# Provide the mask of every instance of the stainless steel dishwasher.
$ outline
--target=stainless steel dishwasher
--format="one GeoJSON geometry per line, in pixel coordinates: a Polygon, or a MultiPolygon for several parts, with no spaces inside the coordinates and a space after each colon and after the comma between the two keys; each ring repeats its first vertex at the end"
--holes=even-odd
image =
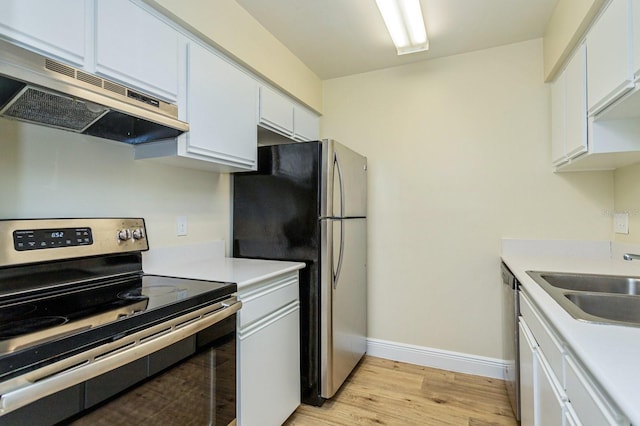
{"type": "Polygon", "coordinates": [[[520,385],[519,362],[519,346],[518,323],[519,310],[518,281],[503,261],[501,264],[502,286],[502,297],[503,319],[502,327],[503,333],[503,346],[504,372],[505,385],[512,408],[517,420],[520,421],[520,385]]]}

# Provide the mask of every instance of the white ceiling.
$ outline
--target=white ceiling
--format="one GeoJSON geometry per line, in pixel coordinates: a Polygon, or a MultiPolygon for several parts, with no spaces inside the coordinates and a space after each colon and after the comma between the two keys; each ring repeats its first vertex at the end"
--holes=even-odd
{"type": "Polygon", "coordinates": [[[322,79],[327,79],[370,71],[408,63],[503,45],[541,37],[557,0],[421,0],[430,46],[430,51],[407,55],[398,56],[377,8],[375,0],[235,0],[243,7],[322,79]]]}

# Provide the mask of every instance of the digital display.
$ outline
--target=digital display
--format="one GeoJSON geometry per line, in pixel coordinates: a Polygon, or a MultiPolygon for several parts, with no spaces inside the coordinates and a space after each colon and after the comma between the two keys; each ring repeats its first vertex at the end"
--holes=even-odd
{"type": "Polygon", "coordinates": [[[17,230],[13,232],[14,248],[18,251],[34,250],[54,248],[80,246],[93,244],[93,241],[91,228],[63,228],[59,229],[45,229],[17,230]]]}

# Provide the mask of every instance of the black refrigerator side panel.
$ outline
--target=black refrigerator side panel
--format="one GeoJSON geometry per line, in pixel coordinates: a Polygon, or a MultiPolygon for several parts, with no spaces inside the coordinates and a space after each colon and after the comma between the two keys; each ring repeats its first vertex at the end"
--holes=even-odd
{"type": "Polygon", "coordinates": [[[318,220],[319,216],[319,180],[320,144],[316,142],[261,147],[258,151],[258,172],[235,174],[233,180],[233,257],[291,260],[317,260],[319,251],[320,237],[318,220]]]}
{"type": "Polygon", "coordinates": [[[234,174],[233,179],[233,257],[254,258],[305,262],[306,266],[300,273],[300,280],[301,396],[304,403],[321,406],[319,373],[320,281],[320,227],[319,216],[321,145],[317,141],[264,147],[258,148],[258,168],[257,172],[234,174]]]}
{"type": "Polygon", "coordinates": [[[301,382],[301,399],[303,403],[318,406],[322,405],[324,401],[320,394],[320,312],[319,266],[319,262],[306,262],[307,266],[300,271],[300,286],[299,290],[300,302],[300,360],[301,382]]]}

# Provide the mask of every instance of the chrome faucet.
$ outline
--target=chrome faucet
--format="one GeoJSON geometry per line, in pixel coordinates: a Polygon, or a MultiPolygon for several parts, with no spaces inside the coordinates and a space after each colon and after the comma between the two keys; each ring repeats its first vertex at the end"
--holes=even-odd
{"type": "Polygon", "coordinates": [[[636,260],[640,260],[640,255],[638,254],[626,253],[623,255],[623,259],[629,261],[636,259],[636,260]]]}

